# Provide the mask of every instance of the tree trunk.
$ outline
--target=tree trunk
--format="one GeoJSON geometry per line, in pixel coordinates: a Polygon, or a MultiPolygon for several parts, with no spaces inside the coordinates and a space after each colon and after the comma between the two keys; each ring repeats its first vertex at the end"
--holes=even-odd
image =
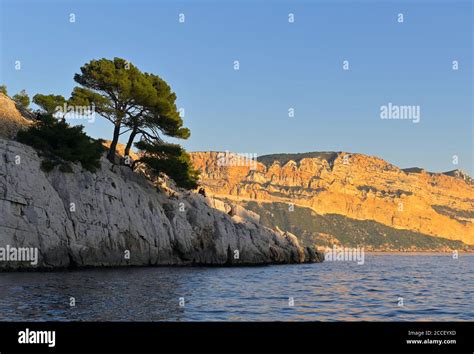
{"type": "Polygon", "coordinates": [[[130,156],[129,154],[134,140],[136,136],[138,131],[138,127],[136,126],[135,125],[129,137],[129,139],[126,146],[124,154],[126,156],[130,156]]]}
{"type": "Polygon", "coordinates": [[[119,140],[121,123],[119,122],[118,121],[115,125],[113,139],[111,143],[107,157],[109,160],[110,161],[115,164],[116,163],[115,158],[115,154],[118,141],[119,140]]]}

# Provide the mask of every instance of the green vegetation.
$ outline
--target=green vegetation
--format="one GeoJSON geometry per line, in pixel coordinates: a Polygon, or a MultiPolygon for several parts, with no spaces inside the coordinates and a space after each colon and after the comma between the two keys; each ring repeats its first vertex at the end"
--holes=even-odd
{"type": "MultiPolygon", "coordinates": [[[[197,187],[198,172],[193,169],[189,156],[181,146],[164,142],[161,135],[183,139],[189,138],[190,132],[188,128],[183,127],[183,121],[175,104],[176,95],[168,84],[157,75],[142,72],[131,63],[121,58],[92,60],[81,67],[79,73],[75,74],[74,79],[80,86],[74,87],[70,98],[66,99],[60,95],[35,94],[33,101],[39,108],[38,112],[42,117],[39,124],[20,134],[17,139],[42,151],[49,158],[43,162],[43,169],[50,170],[59,163],[61,171],[71,171],[65,161],[80,162],[84,168],[93,171],[99,166],[101,147],[99,142],[91,140],[83,131],[83,127],[70,127],[64,120],[65,114],[72,108],[87,108],[114,124],[112,140],[106,157],[114,164],[123,161],[133,168],[138,164],[130,164],[128,158],[134,142],[139,139],[137,146],[143,153],[139,161],[145,164],[156,174],[165,174],[174,180],[178,186],[189,189],[197,187]],[[117,159],[116,151],[120,136],[129,133],[124,153],[125,158],[121,160],[117,159]],[[53,116],[57,117],[59,109],[64,107],[62,120],[55,120],[53,116]]],[[[27,108],[30,103],[29,96],[23,91],[12,97],[20,107],[27,108]]],[[[2,85],[2,89],[6,94],[6,87],[2,85]]]]}
{"type": "Polygon", "coordinates": [[[43,114],[47,114],[52,115],[56,113],[59,107],[63,107],[67,102],[63,96],[50,94],[51,95],[36,94],[33,98],[33,102],[40,107],[40,109],[43,114]]]}
{"type": "MultiPolygon", "coordinates": [[[[142,72],[130,62],[120,58],[115,58],[111,60],[105,59],[93,60],[81,67],[81,73],[75,75],[74,79],[80,86],[75,87],[69,100],[70,105],[89,106],[93,105],[96,112],[114,125],[112,140],[107,156],[112,163],[116,163],[116,149],[120,136],[125,133],[129,133],[124,155],[128,157],[132,146],[135,140],[141,138],[136,146],[144,153],[139,161],[144,163],[156,174],[164,173],[174,180],[178,186],[190,189],[196,187],[198,176],[196,171],[192,169],[190,158],[181,146],[164,142],[161,135],[183,139],[189,138],[190,133],[189,129],[185,128],[175,103],[176,95],[165,81],[156,75],[142,72]]],[[[132,167],[137,166],[136,162],[132,167]]]]}
{"type": "Polygon", "coordinates": [[[176,96],[165,82],[156,75],[141,72],[138,68],[131,63],[121,58],[115,58],[111,60],[105,59],[93,60],[81,67],[81,73],[74,76],[74,80],[82,86],[74,87],[70,101],[74,105],[94,105],[96,112],[114,125],[112,141],[108,155],[110,161],[115,162],[115,156],[116,148],[120,135],[127,131],[131,132],[124,152],[127,156],[135,138],[143,136],[150,140],[162,141],[158,133],[173,137],[187,139],[190,135],[189,129],[182,127],[183,123],[175,104],[176,96]]]}
{"type": "Polygon", "coordinates": [[[7,90],[7,86],[5,85],[0,85],[0,93],[3,93],[4,95],[8,95],[7,90]]]}
{"type": "Polygon", "coordinates": [[[31,146],[42,152],[45,158],[42,163],[43,170],[50,171],[58,164],[62,172],[73,172],[69,162],[77,163],[81,163],[82,167],[89,171],[93,172],[100,167],[100,158],[105,149],[100,140],[94,140],[87,136],[83,131],[83,126],[69,126],[64,119],[58,120],[50,115],[41,115],[38,122],[27,130],[18,132],[17,139],[18,141],[31,146]]]}
{"type": "Polygon", "coordinates": [[[466,223],[467,221],[463,219],[465,219],[474,218],[474,211],[462,210],[451,208],[446,206],[436,205],[432,205],[431,207],[438,213],[449,217],[461,223],[466,223]]]}
{"type": "Polygon", "coordinates": [[[380,190],[372,186],[364,185],[360,185],[362,186],[357,186],[357,189],[361,191],[368,192],[377,193],[381,193],[382,195],[394,197],[399,198],[404,195],[407,196],[413,195],[413,192],[408,191],[399,189],[395,190],[380,190]]]}
{"type": "Polygon", "coordinates": [[[198,172],[193,169],[189,155],[185,152],[183,148],[175,144],[152,144],[142,141],[135,144],[137,148],[141,150],[144,154],[138,161],[146,164],[154,173],[158,174],[163,173],[172,178],[175,182],[177,186],[188,189],[195,189],[198,185],[198,172]]]}
{"type": "Polygon", "coordinates": [[[457,249],[457,250],[466,249],[467,245],[460,241],[451,240],[438,237],[434,237],[413,231],[396,229],[374,221],[353,219],[337,214],[320,215],[308,208],[295,206],[293,211],[289,211],[288,205],[283,203],[267,203],[247,202],[242,206],[261,215],[261,222],[266,226],[272,228],[276,226],[283,230],[291,232],[298,236],[305,246],[331,246],[336,242],[347,247],[365,246],[373,250],[404,250],[416,248],[416,250],[457,249]]]}
{"type": "Polygon", "coordinates": [[[30,103],[30,100],[29,95],[25,92],[27,91],[23,90],[13,96],[12,98],[15,102],[18,105],[22,108],[27,109],[30,103]]]}

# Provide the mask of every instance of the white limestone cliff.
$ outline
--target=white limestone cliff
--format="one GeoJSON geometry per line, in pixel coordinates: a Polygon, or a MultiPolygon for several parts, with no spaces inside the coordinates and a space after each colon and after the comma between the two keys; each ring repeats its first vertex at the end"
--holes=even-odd
{"type": "Polygon", "coordinates": [[[77,165],[73,165],[73,173],[63,173],[56,168],[48,173],[40,169],[41,159],[33,148],[12,140],[0,138],[0,247],[28,247],[37,248],[39,252],[38,265],[34,266],[27,262],[0,261],[0,269],[38,268],[50,268],[82,266],[169,265],[225,265],[315,262],[322,261],[323,256],[312,249],[302,247],[294,235],[268,229],[241,210],[237,213],[228,213],[232,206],[221,205],[217,210],[213,201],[195,193],[177,190],[172,195],[154,187],[143,175],[132,172],[128,167],[112,165],[107,159],[102,158],[102,167],[95,173],[87,172],[77,165]]]}

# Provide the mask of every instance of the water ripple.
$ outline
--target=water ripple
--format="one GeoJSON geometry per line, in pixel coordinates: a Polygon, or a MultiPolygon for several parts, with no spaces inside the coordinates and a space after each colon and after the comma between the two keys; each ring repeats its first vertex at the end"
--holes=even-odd
{"type": "Polygon", "coordinates": [[[232,268],[143,268],[84,270],[71,272],[25,273],[0,273],[0,321],[43,321],[47,320],[70,321],[249,321],[354,321],[358,320],[371,321],[415,321],[444,320],[463,321],[474,319],[473,297],[474,281],[474,255],[463,255],[454,261],[449,255],[422,255],[368,254],[364,266],[353,263],[329,262],[319,264],[232,268]],[[75,297],[76,307],[69,306],[70,296],[75,297]],[[182,296],[185,300],[184,308],[179,306],[179,300],[182,296]],[[402,297],[404,306],[399,306],[402,297]]]}

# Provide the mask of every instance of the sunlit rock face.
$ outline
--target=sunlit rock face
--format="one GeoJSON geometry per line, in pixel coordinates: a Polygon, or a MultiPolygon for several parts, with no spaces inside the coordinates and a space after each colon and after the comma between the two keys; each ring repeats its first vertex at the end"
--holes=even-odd
{"type": "Polygon", "coordinates": [[[418,168],[403,170],[377,157],[341,152],[330,152],[284,155],[286,154],[262,156],[255,165],[229,166],[217,163],[221,152],[197,152],[192,154],[193,165],[202,172],[201,181],[208,192],[218,196],[233,199],[291,203],[310,208],[319,214],[338,214],[359,220],[372,220],[396,229],[404,229],[454,240],[460,240],[470,245],[474,244],[474,182],[468,175],[457,170],[444,173],[430,173],[418,168]]]}
{"type": "Polygon", "coordinates": [[[21,112],[17,106],[14,101],[4,94],[0,92],[0,138],[14,138],[19,130],[26,128],[32,124],[31,120],[26,118],[32,118],[35,116],[28,112],[21,112]]]}

